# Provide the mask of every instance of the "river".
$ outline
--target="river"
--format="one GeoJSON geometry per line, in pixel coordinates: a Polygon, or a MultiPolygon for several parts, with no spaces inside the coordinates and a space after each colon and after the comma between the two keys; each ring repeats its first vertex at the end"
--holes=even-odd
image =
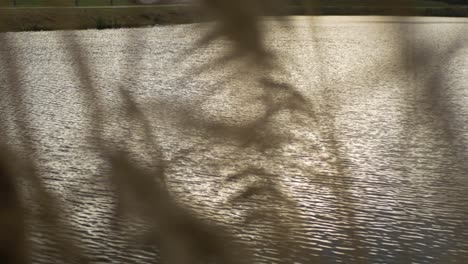
{"type": "MultiPolygon", "coordinates": [[[[113,229],[115,202],[106,177],[109,167],[89,140],[90,122],[93,106],[82,97],[83,76],[87,75],[105,103],[103,126],[108,140],[128,150],[145,167],[152,167],[151,155],[158,155],[165,163],[168,188],[177,201],[203,219],[221,224],[251,246],[258,263],[280,263],[281,253],[278,248],[287,247],[292,251],[285,263],[426,263],[466,263],[468,259],[468,48],[468,18],[324,17],[319,18],[289,17],[280,22],[268,17],[263,23],[266,31],[265,43],[275,56],[278,67],[267,73],[248,70],[249,61],[245,58],[219,64],[213,64],[230,46],[224,39],[199,48],[191,49],[210,25],[181,25],[134,29],[7,33],[2,35],[11,46],[0,46],[0,86],[2,126],[12,147],[20,145],[21,135],[15,127],[15,118],[28,119],[34,149],[45,184],[62,202],[76,235],[94,263],[149,263],[158,258],[156,249],[128,241],[139,231],[113,229]],[[147,117],[157,151],[146,145],[141,135],[132,132],[133,121],[122,116],[119,88],[128,90],[147,117]],[[13,64],[4,64],[1,54],[11,54],[18,66],[17,85],[21,87],[22,109],[18,113],[6,87],[12,86],[11,69],[13,64]],[[80,73],[69,40],[77,40],[89,71],[80,73]],[[277,234],[276,225],[287,226],[288,234],[277,234]],[[248,221],[255,211],[270,216],[248,221]],[[261,191],[244,194],[251,186],[261,191]]],[[[32,244],[34,263],[55,263],[56,252],[47,240],[47,227],[32,227],[32,244]]]]}

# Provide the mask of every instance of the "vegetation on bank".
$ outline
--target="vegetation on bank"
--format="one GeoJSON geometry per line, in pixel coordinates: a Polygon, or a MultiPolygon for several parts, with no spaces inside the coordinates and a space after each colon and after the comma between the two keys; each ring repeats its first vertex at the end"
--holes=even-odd
{"type": "Polygon", "coordinates": [[[361,16],[376,15],[407,16],[426,16],[449,17],[468,17],[468,7],[451,7],[453,6],[445,7],[410,7],[394,6],[390,7],[368,6],[369,7],[359,6],[344,7],[338,6],[323,6],[319,8],[306,8],[302,6],[292,6],[289,11],[291,15],[305,15],[309,14],[320,15],[352,15],[361,16]]]}
{"type": "Polygon", "coordinates": [[[84,29],[99,29],[129,27],[138,27],[151,26],[159,24],[189,23],[197,20],[187,6],[171,5],[154,6],[114,7],[75,7],[33,8],[16,8],[0,9],[0,32],[11,31],[28,31],[51,30],[84,29]]]}
{"type": "MultiPolygon", "coordinates": [[[[104,6],[99,7],[87,6],[76,7],[72,6],[52,7],[30,7],[0,8],[0,32],[13,31],[67,30],[72,29],[105,29],[110,28],[154,26],[160,24],[175,24],[199,22],[202,16],[196,12],[188,5],[155,5],[151,6],[136,5],[132,6],[122,6],[118,7],[104,6]]],[[[468,17],[468,6],[452,6],[436,1],[412,0],[413,5],[405,6],[398,5],[396,1],[393,6],[386,5],[372,4],[372,0],[359,1],[355,0],[329,0],[323,6],[310,8],[300,4],[300,1],[296,1],[297,5],[289,5],[289,10],[280,14],[301,15],[317,14],[324,15],[404,15],[427,16],[468,17]],[[423,2],[427,6],[422,6],[423,2]]],[[[112,0],[116,3],[131,0],[112,0]]],[[[270,13],[266,15],[280,15],[270,13]]],[[[0,0],[4,2],[9,0],[0,0]]]]}
{"type": "Polygon", "coordinates": [[[0,0],[0,6],[4,7],[8,6],[27,7],[38,7],[61,6],[102,6],[117,5],[115,6],[122,5],[133,5],[138,4],[138,0],[0,0]]]}
{"type": "MultiPolygon", "coordinates": [[[[442,7],[450,5],[468,5],[468,0],[393,0],[389,1],[375,0],[319,0],[320,5],[328,7],[357,7],[355,6],[364,7],[388,6],[413,7],[442,7]]],[[[302,5],[313,2],[314,1],[308,0],[289,0],[288,3],[295,6],[302,5]]]]}

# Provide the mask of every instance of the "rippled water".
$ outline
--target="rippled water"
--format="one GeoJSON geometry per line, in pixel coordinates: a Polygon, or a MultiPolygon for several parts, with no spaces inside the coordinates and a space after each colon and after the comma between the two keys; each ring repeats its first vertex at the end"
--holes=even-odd
{"type": "MultiPolygon", "coordinates": [[[[126,129],[132,124],[121,116],[117,89],[122,86],[130,90],[151,121],[154,138],[162,147],[171,192],[203,219],[210,219],[228,227],[256,250],[259,263],[274,263],[278,261],[277,245],[284,239],[271,228],[276,223],[294,223],[291,230],[295,255],[290,263],[309,263],[318,259],[323,263],[352,263],[364,260],[370,263],[465,263],[468,259],[468,74],[467,19],[428,18],[332,17],[313,19],[295,17],[282,24],[266,19],[268,47],[277,52],[281,67],[273,75],[274,80],[290,85],[305,98],[299,110],[282,108],[264,124],[254,141],[263,144],[246,145],[229,129],[213,132],[211,128],[232,128],[240,133],[271,109],[260,100],[266,91],[256,82],[257,73],[237,72],[239,61],[211,68],[195,75],[191,72],[213,61],[225,51],[227,43],[220,41],[181,57],[199,40],[200,29],[192,25],[98,31],[16,33],[4,34],[14,47],[9,51],[18,60],[20,85],[24,88],[24,113],[14,113],[12,103],[3,99],[0,109],[3,125],[13,146],[19,138],[11,116],[27,116],[32,122],[31,132],[47,185],[58,195],[67,207],[67,213],[84,244],[97,263],[145,263],[156,257],[153,249],[139,245],[129,246],[126,239],[128,230],[110,231],[115,201],[103,175],[109,168],[88,140],[90,108],[79,93],[80,85],[76,62],[72,60],[66,39],[76,35],[90,64],[91,81],[103,93],[106,104],[106,127],[109,140],[122,143],[144,161],[151,151],[140,145],[139,137],[129,138],[126,129]],[[273,187],[253,196],[238,198],[238,194],[250,184],[273,187]],[[273,212],[275,217],[244,223],[252,211],[273,212]],[[287,198],[275,199],[277,189],[287,198]]],[[[52,263],[49,256],[54,256],[39,228],[33,233],[36,263],[52,263]]],[[[0,69],[0,86],[7,87],[9,65],[1,64],[0,69]]],[[[0,96],[5,97],[6,89],[2,89],[0,96]]]]}

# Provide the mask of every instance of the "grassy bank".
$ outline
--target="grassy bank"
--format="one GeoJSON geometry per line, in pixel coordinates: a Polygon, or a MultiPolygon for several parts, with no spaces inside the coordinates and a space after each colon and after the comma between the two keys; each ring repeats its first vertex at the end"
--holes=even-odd
{"type": "Polygon", "coordinates": [[[301,6],[291,6],[289,12],[292,15],[306,15],[310,14],[319,15],[354,15],[358,16],[377,15],[407,16],[428,16],[451,17],[468,17],[468,7],[456,6],[450,6],[425,7],[414,6],[410,7],[402,6],[350,6],[346,7],[342,6],[326,6],[318,8],[305,8],[301,6]]]}
{"type": "MultiPolygon", "coordinates": [[[[160,5],[154,6],[86,7],[32,7],[0,8],[0,32],[13,31],[63,30],[72,29],[99,29],[129,27],[141,27],[162,24],[176,24],[200,21],[199,16],[187,5],[160,5]]],[[[377,5],[369,6],[359,6],[355,5],[347,6],[326,6],[314,9],[308,9],[302,6],[290,6],[286,14],[299,15],[317,14],[322,15],[402,15],[425,16],[468,17],[468,7],[441,5],[421,8],[419,5],[399,7],[377,5]]],[[[342,0],[336,0],[337,4],[342,0]]]]}
{"type": "Polygon", "coordinates": [[[18,7],[38,7],[61,6],[108,6],[112,4],[115,5],[124,5],[126,6],[136,4],[137,1],[127,0],[0,0],[0,7],[12,7],[14,4],[18,7]]]}
{"type": "MultiPolygon", "coordinates": [[[[394,0],[390,1],[374,0],[321,0],[320,3],[322,6],[333,7],[373,7],[394,6],[417,7],[439,7],[446,6],[449,4],[434,0],[394,0]]],[[[291,1],[292,5],[297,2],[297,5],[304,4],[304,1],[299,0],[297,1],[291,1]]]]}
{"type": "Polygon", "coordinates": [[[180,23],[187,23],[197,20],[192,14],[189,7],[176,5],[167,5],[163,6],[135,6],[113,7],[35,7],[13,8],[0,8],[0,32],[11,31],[27,31],[50,30],[83,29],[97,28],[98,29],[128,27],[141,27],[159,24],[180,23]]]}

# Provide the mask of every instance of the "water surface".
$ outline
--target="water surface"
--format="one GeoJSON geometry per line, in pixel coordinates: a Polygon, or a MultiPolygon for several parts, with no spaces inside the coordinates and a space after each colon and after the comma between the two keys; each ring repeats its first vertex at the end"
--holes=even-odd
{"type": "MultiPolygon", "coordinates": [[[[129,243],[129,238],[141,231],[112,230],[115,200],[107,183],[108,166],[89,140],[91,105],[82,98],[79,64],[73,59],[68,39],[77,38],[89,68],[90,80],[104,97],[106,118],[104,124],[107,139],[131,151],[144,167],[152,167],[150,156],[160,153],[147,147],[138,133],[132,133],[133,122],[122,115],[119,88],[128,89],[150,120],[151,130],[167,166],[167,177],[171,193],[200,217],[227,227],[256,252],[258,263],[279,263],[282,245],[294,251],[287,263],[310,263],[319,259],[321,263],[357,263],[363,260],[369,263],[465,263],[468,259],[468,76],[467,19],[370,17],[326,17],[320,18],[290,17],[285,24],[266,18],[266,44],[277,56],[279,68],[265,76],[289,89],[278,91],[261,85],[262,73],[245,71],[248,58],[210,67],[194,75],[203,65],[210,65],[229,48],[229,43],[221,40],[188,53],[204,30],[196,25],[167,26],[142,29],[96,30],[60,32],[8,33],[3,35],[13,47],[9,50],[19,65],[19,84],[24,102],[21,112],[16,111],[6,88],[11,86],[10,65],[2,64],[0,70],[2,124],[13,147],[19,145],[20,135],[14,125],[15,118],[32,122],[30,131],[46,185],[63,201],[75,231],[95,263],[147,263],[156,258],[157,250],[147,246],[129,243]],[[246,222],[254,211],[270,214],[270,218],[246,222]],[[246,197],[238,197],[250,186],[261,186],[262,191],[246,197]],[[277,234],[272,226],[289,225],[290,235],[277,234]],[[270,94],[273,105],[286,104],[274,110],[264,100],[270,94]],[[265,116],[269,117],[258,126],[251,126],[265,116]],[[285,236],[293,242],[286,245],[285,236]]],[[[46,227],[33,228],[33,250],[36,263],[51,263],[56,253],[47,242],[46,227]]]]}

